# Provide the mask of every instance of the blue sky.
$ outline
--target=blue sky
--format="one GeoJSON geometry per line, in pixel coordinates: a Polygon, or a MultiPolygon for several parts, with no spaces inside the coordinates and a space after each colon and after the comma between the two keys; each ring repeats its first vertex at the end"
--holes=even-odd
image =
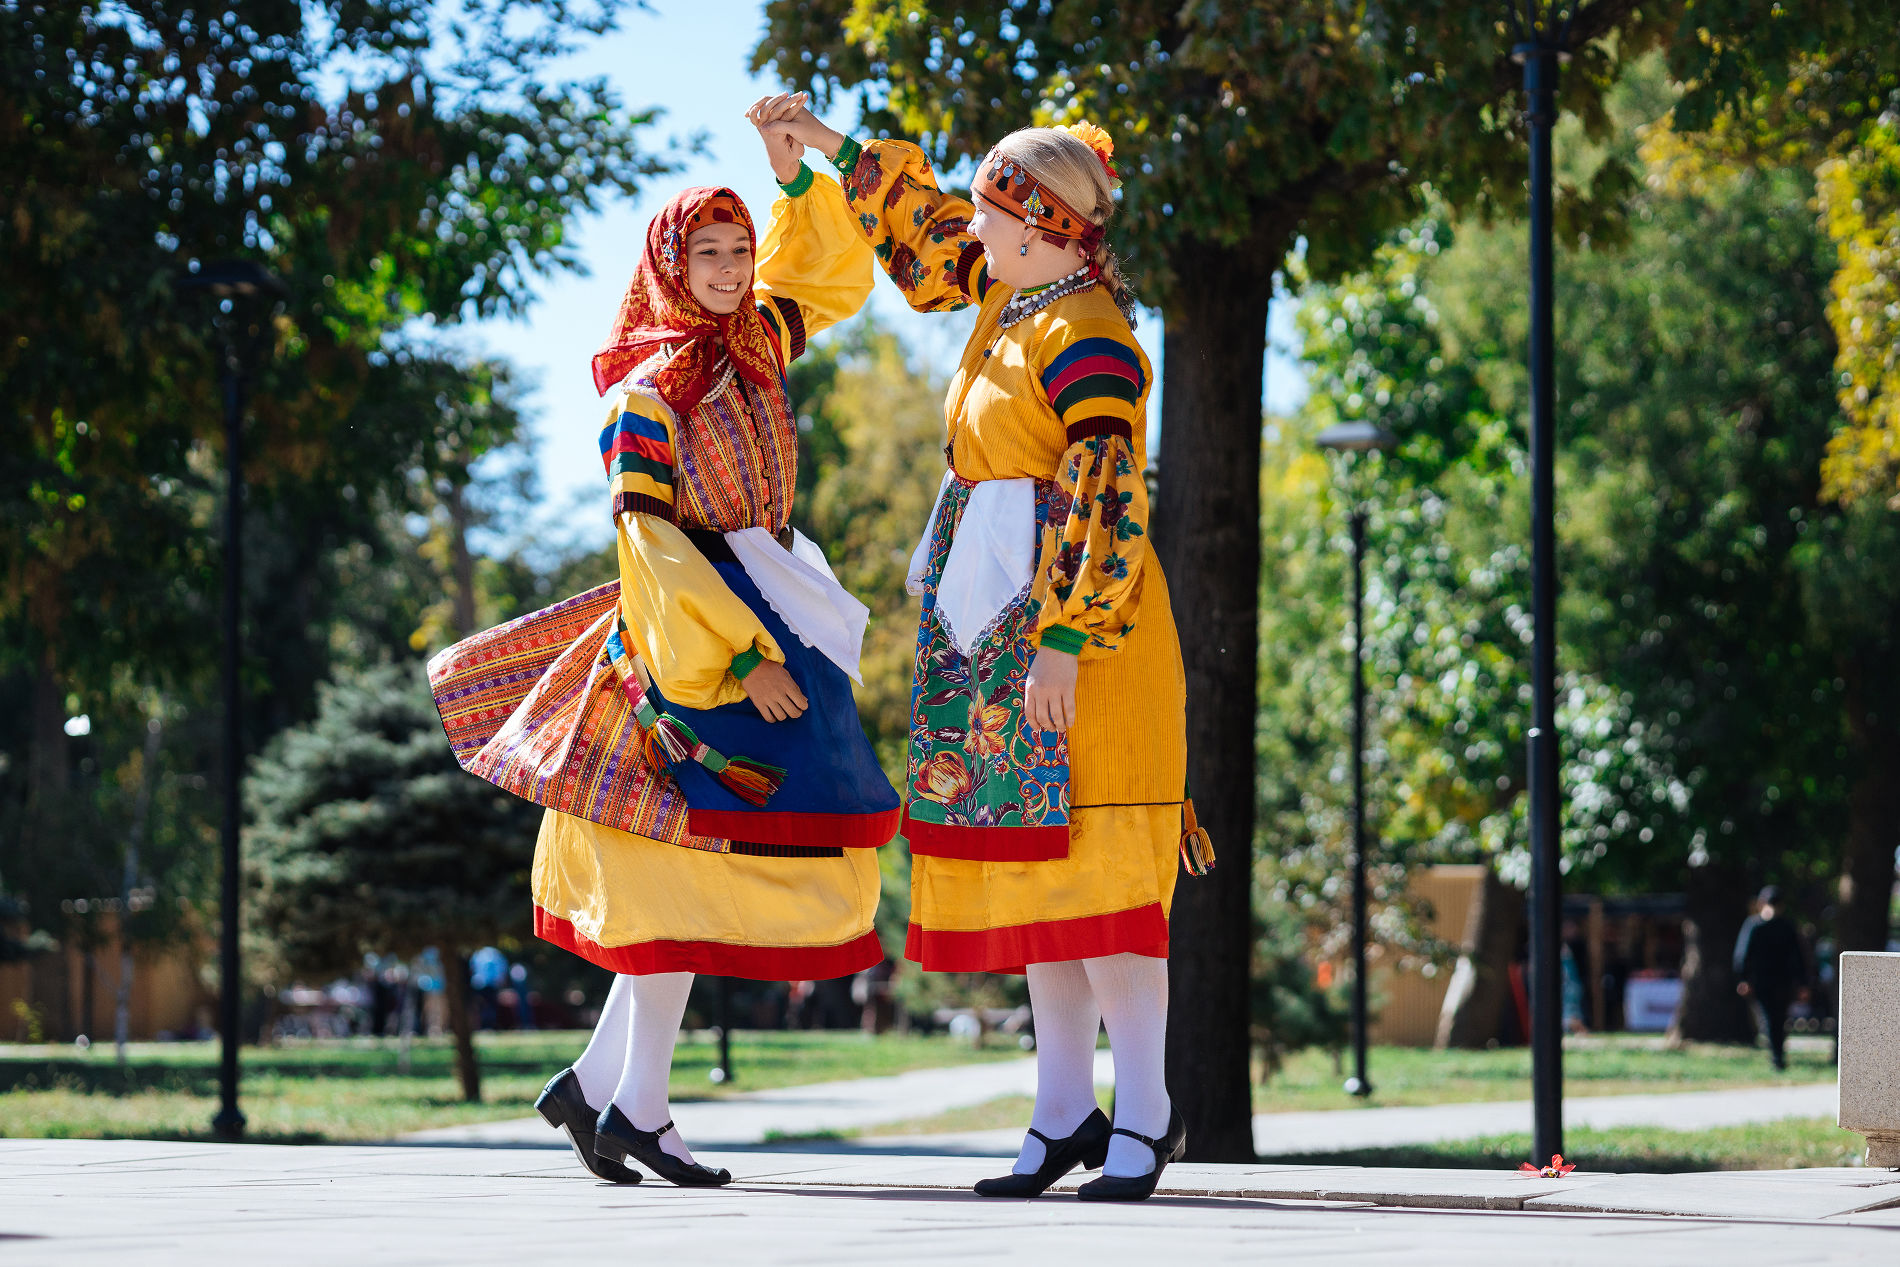
{"type": "MultiPolygon", "coordinates": [[[[543,282],[539,300],[523,319],[476,322],[455,336],[456,343],[510,360],[530,385],[524,402],[535,431],[544,515],[557,535],[588,541],[610,535],[605,515],[575,514],[602,481],[595,442],[602,411],[587,368],[589,358],[604,336],[639,254],[647,221],[679,187],[718,183],[736,189],[762,227],[777,190],[755,132],[742,115],[755,98],[781,88],[768,76],[753,78],[746,65],[764,24],[758,0],[651,0],[650,10],[628,12],[619,31],[584,48],[560,68],[565,75],[610,77],[630,106],[659,106],[665,111],[649,142],[705,132],[707,150],[676,176],[653,181],[637,200],[619,200],[574,227],[578,251],[590,275],[560,274],[543,282]]],[[[882,276],[869,308],[918,354],[941,371],[953,366],[968,331],[969,316],[914,315],[882,276]]],[[[1269,408],[1289,409],[1305,395],[1305,377],[1297,364],[1270,348],[1266,387],[1269,408]]],[[[1292,302],[1274,305],[1270,342],[1282,350],[1294,343],[1292,302]]],[[[1159,372],[1161,322],[1151,313],[1139,324],[1138,337],[1159,372]]],[[[1159,385],[1151,398],[1151,421],[1158,418],[1159,385]]],[[[829,121],[844,129],[853,119],[834,114],[829,121]]]]}

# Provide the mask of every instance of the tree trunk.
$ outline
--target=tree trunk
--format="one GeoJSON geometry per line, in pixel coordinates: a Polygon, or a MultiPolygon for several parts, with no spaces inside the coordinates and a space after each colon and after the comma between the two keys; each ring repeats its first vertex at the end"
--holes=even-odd
{"type": "Polygon", "coordinates": [[[444,953],[444,986],[449,1022],[455,1045],[457,1075],[466,1101],[473,1103],[481,1100],[480,1072],[473,1041],[473,1016],[469,997],[470,966],[467,954],[458,951],[444,953]]]}
{"type": "Polygon", "coordinates": [[[1890,710],[1881,710],[1869,697],[1866,667],[1858,664],[1847,678],[1846,709],[1853,746],[1863,763],[1849,793],[1847,827],[1838,882],[1837,927],[1838,951],[1885,951],[1889,935],[1896,849],[1900,844],[1900,726],[1890,710]]]}
{"type": "MultiPolygon", "coordinates": [[[[41,812],[50,812],[69,787],[69,740],[64,729],[66,719],[64,695],[60,688],[55,652],[49,644],[40,650],[32,688],[32,733],[29,768],[29,803],[41,812]]],[[[43,920],[45,913],[35,913],[43,920]]]]}
{"type": "Polygon", "coordinates": [[[1714,862],[1688,868],[1685,891],[1683,993],[1668,1033],[1670,1042],[1753,1042],[1754,1024],[1745,1002],[1736,992],[1731,960],[1738,933],[1748,913],[1750,894],[1746,876],[1737,864],[1714,862]]]}
{"type": "Polygon", "coordinates": [[[1510,970],[1522,932],[1526,910],[1524,894],[1487,869],[1480,892],[1468,916],[1461,952],[1441,1012],[1435,1037],[1435,1049],[1481,1049],[1498,1037],[1504,1009],[1510,996],[1510,970]]]}
{"type": "Polygon", "coordinates": [[[453,577],[452,610],[457,636],[466,638],[475,632],[476,612],[476,593],[473,556],[468,541],[470,518],[464,485],[450,480],[443,500],[450,520],[450,555],[453,577]]]}
{"type": "Polygon", "coordinates": [[[1255,811],[1256,670],[1260,559],[1261,386],[1272,275],[1284,245],[1276,234],[1272,246],[1185,243],[1170,253],[1174,296],[1166,317],[1159,493],[1153,522],[1156,553],[1168,579],[1186,674],[1188,771],[1199,819],[1215,843],[1220,865],[1203,878],[1181,877],[1172,908],[1169,1017],[1166,1052],[1169,1094],[1186,1121],[1190,1161],[1253,1161],[1249,1066],[1249,965],[1252,941],[1251,866],[1255,811]]]}

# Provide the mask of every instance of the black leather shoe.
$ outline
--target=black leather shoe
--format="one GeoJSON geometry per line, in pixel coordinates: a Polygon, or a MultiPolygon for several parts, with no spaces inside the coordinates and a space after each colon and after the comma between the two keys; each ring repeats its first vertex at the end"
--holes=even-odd
{"type": "Polygon", "coordinates": [[[1094,1110],[1072,1134],[1064,1138],[1052,1139],[1031,1126],[1027,1133],[1044,1143],[1045,1157],[1040,1167],[1032,1173],[1014,1173],[979,1181],[974,1187],[975,1194],[988,1197],[1034,1198],[1038,1196],[1080,1164],[1086,1169],[1098,1169],[1104,1164],[1111,1132],[1109,1120],[1099,1108],[1094,1110]]]}
{"type": "Polygon", "coordinates": [[[1163,1137],[1157,1140],[1117,1126],[1112,1133],[1126,1136],[1152,1148],[1156,1164],[1148,1174],[1137,1176],[1114,1176],[1106,1174],[1083,1185],[1076,1191],[1080,1200],[1130,1202],[1145,1200],[1154,1193],[1167,1163],[1179,1160],[1185,1151],[1186,1134],[1185,1124],[1178,1111],[1171,1107],[1169,1125],[1163,1137]]]}
{"type": "Polygon", "coordinates": [[[586,1103],[575,1072],[571,1067],[554,1076],[535,1102],[535,1108],[550,1125],[566,1133],[577,1157],[586,1169],[597,1177],[608,1182],[631,1184],[640,1182],[640,1174],[620,1164],[597,1156],[594,1150],[595,1127],[599,1113],[586,1103]]]}
{"type": "Polygon", "coordinates": [[[597,1155],[615,1162],[624,1162],[629,1156],[675,1185],[691,1187],[715,1187],[731,1183],[730,1171],[682,1161],[661,1149],[658,1140],[675,1125],[671,1121],[652,1131],[637,1130],[615,1105],[610,1104],[599,1116],[596,1124],[594,1145],[597,1155]]]}

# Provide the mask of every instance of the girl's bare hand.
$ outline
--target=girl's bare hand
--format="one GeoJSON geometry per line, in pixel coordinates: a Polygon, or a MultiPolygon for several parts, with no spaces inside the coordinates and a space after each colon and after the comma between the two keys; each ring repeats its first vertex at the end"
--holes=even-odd
{"type": "Polygon", "coordinates": [[[766,720],[775,722],[795,719],[806,711],[808,702],[787,669],[777,662],[764,661],[752,669],[740,683],[747,696],[766,720]]]}
{"type": "Polygon", "coordinates": [[[1038,650],[1030,667],[1025,688],[1025,714],[1030,726],[1036,730],[1064,733],[1075,723],[1078,656],[1044,647],[1038,650]]]}

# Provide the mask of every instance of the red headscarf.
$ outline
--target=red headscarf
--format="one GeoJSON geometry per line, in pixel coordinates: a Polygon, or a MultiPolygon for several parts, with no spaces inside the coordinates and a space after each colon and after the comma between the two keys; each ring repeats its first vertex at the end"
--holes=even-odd
{"type": "Polygon", "coordinates": [[[654,376],[655,386],[669,407],[682,417],[702,401],[729,356],[739,375],[759,386],[775,387],[781,372],[768,331],[750,295],[733,314],[713,315],[695,299],[687,280],[687,238],[696,230],[712,223],[738,223],[756,252],[756,237],[751,218],[737,195],[727,188],[699,187],[682,191],[649,223],[645,248],[606,342],[591,360],[596,389],[603,395],[662,345],[674,345],[678,350],[654,376]]]}

